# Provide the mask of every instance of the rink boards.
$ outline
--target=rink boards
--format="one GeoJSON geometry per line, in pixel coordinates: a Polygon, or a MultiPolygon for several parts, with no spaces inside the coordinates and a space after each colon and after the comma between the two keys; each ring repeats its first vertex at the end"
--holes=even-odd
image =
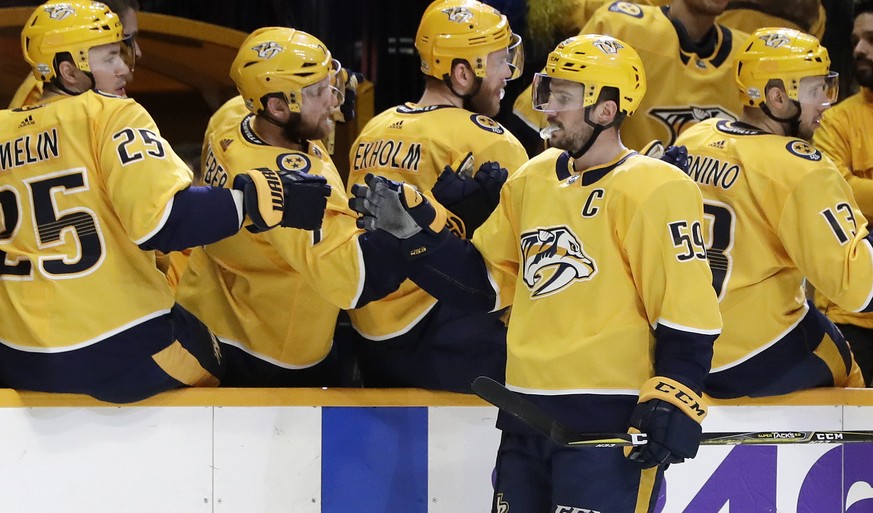
{"type": "MultiPolygon", "coordinates": [[[[64,512],[263,513],[470,513],[490,511],[491,471],[500,433],[493,428],[497,410],[470,396],[414,390],[224,389],[190,389],[167,393],[136,405],[117,407],[84,397],[0,391],[0,513],[64,512]]],[[[748,513],[752,512],[865,513],[873,510],[873,444],[704,447],[694,461],[670,468],[656,513],[748,513]]],[[[716,402],[703,426],[706,431],[792,430],[873,430],[873,390],[829,390],[805,392],[763,401],[716,402]]]]}

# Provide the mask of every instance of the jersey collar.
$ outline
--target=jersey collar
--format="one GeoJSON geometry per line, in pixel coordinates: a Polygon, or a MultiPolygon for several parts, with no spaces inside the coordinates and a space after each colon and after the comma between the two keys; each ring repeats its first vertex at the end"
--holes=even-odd
{"type": "Polygon", "coordinates": [[[581,185],[584,186],[592,185],[604,177],[617,167],[624,163],[631,156],[638,153],[628,149],[625,149],[612,161],[602,165],[586,169],[578,173],[573,170],[573,160],[569,152],[563,152],[558,158],[556,162],[556,175],[559,181],[563,181],[573,176],[581,176],[581,185]]]}

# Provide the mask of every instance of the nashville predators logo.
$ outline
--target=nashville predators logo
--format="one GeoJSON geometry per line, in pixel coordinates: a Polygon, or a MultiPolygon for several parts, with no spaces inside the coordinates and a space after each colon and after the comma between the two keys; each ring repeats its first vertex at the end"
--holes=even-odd
{"type": "Polygon", "coordinates": [[[666,126],[669,131],[670,135],[665,141],[665,146],[672,145],[680,134],[686,129],[703,120],[714,118],[720,118],[735,121],[736,119],[731,113],[719,107],[714,106],[710,107],[706,107],[688,106],[689,107],[671,108],[657,108],[649,110],[649,115],[655,118],[666,126]]]}
{"type": "Polygon", "coordinates": [[[287,154],[282,154],[277,157],[277,166],[280,171],[289,171],[308,172],[311,167],[311,161],[306,155],[299,153],[285,153],[287,154]]]}
{"type": "Polygon", "coordinates": [[[75,11],[70,4],[56,4],[54,5],[45,6],[44,9],[48,14],[50,19],[58,21],[63,20],[69,16],[75,13],[75,11]]]}
{"type": "Polygon", "coordinates": [[[275,42],[264,42],[251,48],[257,53],[259,59],[269,59],[284,51],[284,47],[275,42]]]}
{"type": "Polygon", "coordinates": [[[590,280],[597,272],[594,261],[584,254],[582,245],[572,231],[567,227],[561,226],[524,233],[521,237],[521,248],[523,260],[523,280],[532,291],[531,298],[543,297],[558,292],[576,281],[590,280]]]}
{"type": "Polygon", "coordinates": [[[503,497],[503,493],[498,493],[496,501],[496,513],[510,513],[510,508],[509,503],[505,501],[503,497]]]}
{"type": "Polygon", "coordinates": [[[822,154],[807,142],[799,140],[795,140],[788,143],[786,147],[787,150],[794,155],[804,159],[816,162],[822,160],[822,154]]]}
{"type": "Polygon", "coordinates": [[[759,38],[763,41],[765,46],[773,48],[779,48],[786,45],[790,43],[790,39],[783,34],[779,33],[772,33],[759,36],[759,38]]]}
{"type": "Polygon", "coordinates": [[[473,123],[480,128],[487,131],[491,132],[495,134],[500,134],[504,133],[504,129],[500,124],[489,117],[484,115],[478,114],[473,114],[470,119],[473,123]]]}
{"type": "Polygon", "coordinates": [[[466,7],[452,7],[441,10],[441,12],[447,15],[449,20],[450,21],[458,23],[465,23],[469,21],[473,16],[472,12],[466,7]]]}
{"type": "Polygon", "coordinates": [[[624,48],[624,46],[616,40],[612,38],[605,38],[599,39],[592,44],[599,49],[604,53],[608,55],[612,55],[617,54],[619,50],[624,48]]]}
{"type": "Polygon", "coordinates": [[[619,1],[610,5],[608,9],[609,11],[614,12],[625,14],[637,18],[641,18],[643,14],[642,10],[639,5],[631,2],[619,1]]]}

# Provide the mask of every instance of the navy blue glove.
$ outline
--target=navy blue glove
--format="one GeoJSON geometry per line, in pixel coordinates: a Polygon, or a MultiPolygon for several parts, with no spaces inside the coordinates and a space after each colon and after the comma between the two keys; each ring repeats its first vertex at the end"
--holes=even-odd
{"type": "Polygon", "coordinates": [[[628,433],[634,434],[642,432],[648,436],[646,445],[624,448],[625,456],[637,463],[643,468],[662,466],[666,467],[673,463],[681,463],[687,458],[693,458],[697,453],[702,432],[701,423],[706,414],[706,407],[702,398],[687,386],[668,378],[657,376],[645,382],[640,392],[640,399],[631,416],[628,433]]]}
{"type": "Polygon", "coordinates": [[[670,164],[678,168],[687,174],[689,169],[688,154],[685,146],[680,145],[678,146],[669,146],[660,157],[661,160],[670,164]]]}
{"type": "Polygon", "coordinates": [[[293,171],[278,172],[265,168],[259,168],[237,175],[234,180],[233,188],[243,192],[243,211],[253,222],[245,228],[254,233],[259,233],[278,226],[314,230],[320,229],[325,211],[327,199],[330,195],[331,190],[324,177],[293,171]]]}
{"type": "Polygon", "coordinates": [[[364,81],[364,75],[359,72],[353,71],[347,68],[341,68],[337,74],[336,87],[341,90],[342,100],[339,109],[339,116],[335,116],[335,120],[341,122],[349,122],[355,119],[356,113],[356,108],[357,86],[364,81]]]}
{"type": "Polygon", "coordinates": [[[468,154],[456,170],[450,166],[446,166],[431,191],[435,199],[457,217],[450,222],[453,233],[463,238],[471,238],[474,232],[490,215],[496,207],[499,201],[500,190],[508,176],[507,170],[495,162],[485,162],[471,178],[464,170],[468,162],[472,166],[471,154],[468,154]]]}

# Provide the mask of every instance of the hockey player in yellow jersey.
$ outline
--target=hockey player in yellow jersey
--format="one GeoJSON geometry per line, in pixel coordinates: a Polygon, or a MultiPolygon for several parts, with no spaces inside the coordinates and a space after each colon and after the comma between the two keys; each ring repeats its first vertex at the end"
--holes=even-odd
{"type": "Polygon", "coordinates": [[[315,142],[331,131],[333,110],[338,107],[338,90],[331,85],[339,66],[323,43],[311,35],[291,28],[269,27],[255,30],[242,44],[229,72],[251,113],[231,126],[214,131],[206,143],[204,178],[207,184],[226,187],[248,169],[262,167],[288,169],[324,177],[333,188],[322,228],[315,232],[288,230],[253,233],[241,232],[231,238],[193,250],[177,292],[177,300],[203,320],[217,336],[228,367],[222,384],[231,386],[332,386],[340,384],[339,367],[331,351],[335,325],[340,309],[353,308],[396,289],[406,276],[402,260],[392,259],[393,240],[383,234],[369,234],[356,227],[356,215],[349,208],[342,181],[329,156],[315,142]]]}
{"type": "Polygon", "coordinates": [[[627,149],[619,137],[622,120],[637,109],[646,91],[645,73],[638,55],[628,44],[608,36],[586,35],[567,39],[549,55],[545,71],[534,76],[534,105],[548,115],[552,148],[524,164],[505,184],[496,210],[473,235],[472,242],[456,239],[440,228],[437,213],[424,196],[406,185],[370,175],[367,187],[356,188],[352,206],[362,214],[361,223],[371,229],[388,230],[397,235],[415,281],[443,301],[472,310],[494,310],[513,305],[508,325],[506,387],[522,394],[576,432],[645,432],[649,441],[643,448],[625,452],[619,449],[560,446],[501,412],[497,422],[503,433],[497,457],[493,511],[519,512],[592,511],[627,513],[653,511],[665,467],[696,455],[706,404],[700,395],[721,321],[702,244],[703,203],[698,187],[677,168],[627,149]]]}
{"type": "Polygon", "coordinates": [[[844,337],[805,297],[804,278],[831,300],[850,311],[870,311],[873,294],[873,255],[866,222],[847,184],[832,162],[808,143],[828,106],[837,98],[837,75],[829,70],[828,52],[815,37],[790,29],[770,28],[757,30],[746,43],[735,64],[736,81],[744,107],[740,121],[709,120],[687,130],[676,142],[688,147],[690,176],[699,184],[705,198],[707,255],[713,272],[713,286],[718,294],[725,327],[715,345],[712,368],[704,391],[715,397],[776,395],[818,386],[864,386],[844,337]]]}
{"type": "MultiPolygon", "coordinates": [[[[450,222],[459,236],[469,236],[495,206],[502,177],[500,167],[513,171],[526,160],[526,152],[515,137],[490,117],[497,114],[506,81],[520,74],[522,51],[520,38],[512,32],[506,17],[491,7],[474,0],[438,0],[430,4],[420,22],[415,41],[426,83],[421,100],[388,109],[368,122],[350,150],[349,188],[371,173],[410,183],[420,190],[438,196],[437,208],[448,208],[450,222]],[[465,155],[472,154],[475,177],[443,170],[447,165],[461,161],[465,155]]],[[[408,280],[396,293],[349,312],[353,327],[361,337],[356,345],[365,386],[407,386],[468,392],[470,383],[478,375],[487,375],[502,381],[505,356],[505,327],[498,314],[464,312],[443,304],[408,280]]]]}
{"type": "MultiPolygon", "coordinates": [[[[732,81],[732,61],[746,35],[714,22],[724,10],[729,0],[674,0],[667,6],[640,5],[623,1],[613,2],[598,9],[582,29],[581,33],[607,34],[627,42],[638,51],[652,83],[637,115],[627,120],[622,131],[624,144],[640,151],[652,140],[658,140],[669,146],[683,130],[704,119],[713,118],[737,119],[741,106],[734,93],[732,81]]],[[[530,93],[523,92],[516,101],[515,113],[534,130],[541,130],[547,123],[544,117],[529,108],[530,93]]]]}
{"type": "Polygon", "coordinates": [[[0,381],[14,388],[52,392],[83,393],[111,402],[132,402],[181,385],[216,385],[222,369],[221,355],[212,335],[196,317],[174,303],[173,295],[163,275],[156,268],[153,249],[172,250],[213,242],[236,233],[244,223],[262,231],[278,225],[318,229],[330,190],[324,181],[296,173],[280,174],[256,171],[241,176],[234,189],[191,187],[191,171],[164,140],[148,113],[133,100],[100,92],[123,90],[132,56],[123,42],[120,19],[100,2],[52,1],[36,8],[22,31],[22,51],[36,78],[45,83],[42,103],[21,109],[0,111],[0,324],[0,381]]]}
{"type": "MultiPolygon", "coordinates": [[[[873,148],[868,142],[873,129],[873,0],[864,0],[855,4],[855,16],[851,38],[853,46],[855,78],[860,87],[860,91],[826,111],[822,117],[821,126],[814,132],[813,143],[816,148],[833,160],[849,184],[860,209],[866,218],[873,216],[873,148]]],[[[865,383],[870,386],[873,381],[873,314],[847,311],[828,299],[820,292],[815,291],[815,304],[834,322],[847,339],[864,376],[865,383]]]]}

